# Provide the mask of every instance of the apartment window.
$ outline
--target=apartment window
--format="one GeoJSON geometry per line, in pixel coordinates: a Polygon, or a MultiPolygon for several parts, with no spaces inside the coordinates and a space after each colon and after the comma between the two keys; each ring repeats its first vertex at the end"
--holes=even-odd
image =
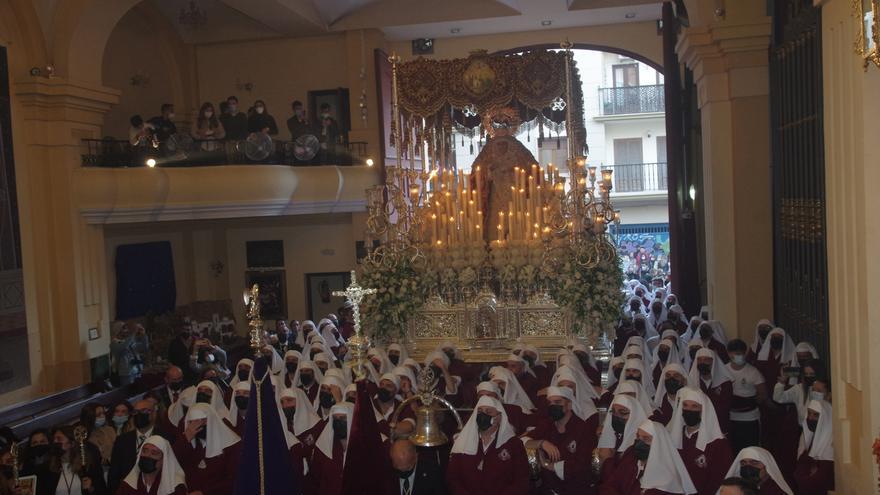
{"type": "Polygon", "coordinates": [[[645,190],[645,176],[644,172],[642,138],[628,138],[626,139],[614,139],[613,143],[614,151],[614,188],[619,192],[636,192],[645,190]]]}
{"type": "Polygon", "coordinates": [[[638,164],[643,163],[643,153],[642,138],[628,138],[624,139],[614,139],[614,163],[620,165],[625,164],[638,164]]]}
{"type": "Polygon", "coordinates": [[[632,87],[639,86],[639,72],[638,63],[633,63],[631,64],[622,64],[613,66],[613,79],[614,87],[632,87]]]}

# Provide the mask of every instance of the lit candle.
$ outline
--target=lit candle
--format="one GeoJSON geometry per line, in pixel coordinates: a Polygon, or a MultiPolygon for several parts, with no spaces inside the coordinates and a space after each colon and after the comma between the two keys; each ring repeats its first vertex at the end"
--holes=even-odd
{"type": "Polygon", "coordinates": [[[479,210],[483,210],[482,199],[482,186],[481,182],[482,180],[480,171],[482,169],[478,166],[476,169],[476,186],[477,206],[479,210]]]}
{"type": "Polygon", "coordinates": [[[432,220],[432,243],[436,243],[438,235],[437,215],[436,214],[432,214],[431,216],[432,220]]]}

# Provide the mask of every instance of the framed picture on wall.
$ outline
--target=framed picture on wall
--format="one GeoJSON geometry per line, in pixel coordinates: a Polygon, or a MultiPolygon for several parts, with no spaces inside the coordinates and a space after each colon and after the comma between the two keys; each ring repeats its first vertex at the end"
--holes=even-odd
{"type": "Polygon", "coordinates": [[[245,287],[250,287],[254,284],[258,284],[260,291],[260,298],[262,318],[266,320],[287,319],[285,270],[263,270],[259,271],[246,271],[246,283],[245,287]]]}
{"type": "Polygon", "coordinates": [[[342,297],[331,296],[334,291],[346,290],[351,281],[350,272],[333,272],[329,273],[306,273],[306,290],[309,315],[309,319],[316,321],[331,313],[336,313],[338,309],[346,300],[342,297]]]}

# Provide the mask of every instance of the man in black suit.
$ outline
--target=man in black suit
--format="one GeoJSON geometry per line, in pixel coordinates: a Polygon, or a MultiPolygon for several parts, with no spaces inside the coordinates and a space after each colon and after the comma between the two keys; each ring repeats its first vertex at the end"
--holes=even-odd
{"type": "Polygon", "coordinates": [[[161,409],[166,410],[173,403],[177,401],[180,393],[185,388],[183,372],[178,366],[170,365],[166,370],[164,378],[165,386],[158,390],[158,394],[161,400],[161,409]]]}
{"type": "Polygon", "coordinates": [[[402,439],[394,442],[390,450],[390,457],[394,474],[393,479],[389,486],[389,495],[447,495],[445,478],[438,465],[420,458],[417,449],[410,440],[402,439]]]}
{"type": "Polygon", "coordinates": [[[112,451],[110,468],[108,478],[109,493],[115,493],[120,483],[128,474],[136,463],[140,447],[147,438],[153,435],[159,435],[165,438],[172,444],[175,439],[174,432],[166,431],[157,425],[158,412],[152,401],[142,399],[134,404],[134,410],[133,421],[135,429],[122,434],[115,440],[112,451]]]}

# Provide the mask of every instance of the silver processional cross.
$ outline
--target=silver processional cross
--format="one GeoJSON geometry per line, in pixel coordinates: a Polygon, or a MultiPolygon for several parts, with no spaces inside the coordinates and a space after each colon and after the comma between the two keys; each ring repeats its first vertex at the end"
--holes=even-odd
{"type": "Polygon", "coordinates": [[[366,288],[362,287],[357,283],[355,271],[351,271],[351,284],[343,291],[334,291],[331,295],[339,297],[345,297],[353,304],[353,315],[352,313],[355,334],[359,336],[361,332],[360,323],[360,316],[359,305],[365,296],[374,294],[378,291],[374,288],[366,288]]]}

